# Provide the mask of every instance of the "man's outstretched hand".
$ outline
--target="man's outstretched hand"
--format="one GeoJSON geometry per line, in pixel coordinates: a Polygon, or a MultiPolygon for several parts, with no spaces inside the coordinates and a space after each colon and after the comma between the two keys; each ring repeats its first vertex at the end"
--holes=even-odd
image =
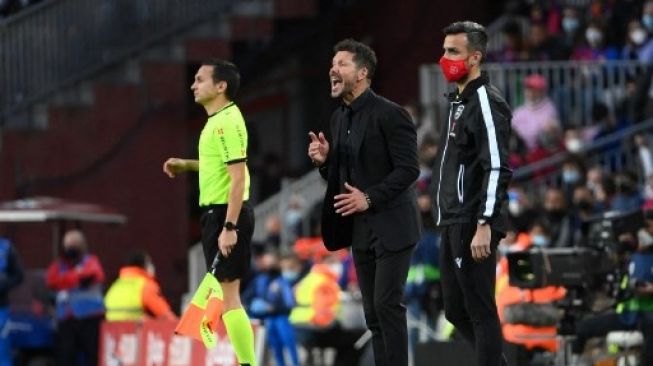
{"type": "Polygon", "coordinates": [[[311,159],[313,163],[318,166],[322,165],[326,160],[328,155],[329,149],[329,144],[324,135],[321,131],[317,136],[314,132],[310,131],[309,134],[311,141],[308,148],[308,155],[311,159]]]}

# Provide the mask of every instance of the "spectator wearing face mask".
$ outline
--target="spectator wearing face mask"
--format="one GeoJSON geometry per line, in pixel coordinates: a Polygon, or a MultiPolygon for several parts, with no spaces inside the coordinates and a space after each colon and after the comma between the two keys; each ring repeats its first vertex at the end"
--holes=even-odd
{"type": "Polygon", "coordinates": [[[584,42],[582,42],[572,51],[571,60],[580,61],[601,61],[616,60],[619,58],[619,54],[616,48],[608,44],[605,32],[601,24],[595,21],[588,24],[584,32],[584,42]]]}
{"type": "Polygon", "coordinates": [[[577,186],[585,185],[586,170],[584,161],[581,155],[570,154],[565,160],[562,165],[562,169],[561,176],[562,186],[561,186],[567,200],[570,201],[572,197],[573,191],[577,186]]]}
{"type": "Polygon", "coordinates": [[[140,321],[149,317],[173,320],[177,318],[171,309],[168,303],[161,293],[160,287],[155,278],[155,268],[150,256],[142,250],[131,253],[125,265],[120,270],[119,277],[110,287],[105,297],[106,319],[110,321],[140,321]]]}
{"type": "Polygon", "coordinates": [[[104,317],[105,310],[102,293],[101,286],[105,278],[104,272],[97,256],[88,253],[86,238],[80,230],[71,230],[65,233],[63,240],[63,250],[61,256],[51,263],[47,271],[46,280],[47,286],[56,292],[56,316],[57,324],[56,349],[58,365],[76,366],[80,360],[84,360],[82,365],[98,365],[98,341],[100,324],[104,317]]]}
{"type": "Polygon", "coordinates": [[[628,22],[626,37],[624,46],[621,52],[621,59],[626,60],[639,60],[641,51],[649,38],[649,34],[648,33],[639,20],[635,19],[628,22]]]}
{"type": "Polygon", "coordinates": [[[562,32],[561,32],[558,45],[560,48],[565,50],[565,59],[567,59],[571,53],[582,40],[583,34],[582,30],[584,29],[578,9],[572,6],[568,6],[563,9],[563,15],[561,23],[562,32]]]}
{"type": "Polygon", "coordinates": [[[537,216],[537,211],[533,206],[528,196],[523,188],[513,184],[508,190],[508,220],[517,233],[527,232],[533,221],[537,216]]]}
{"type": "Polygon", "coordinates": [[[564,131],[564,145],[566,150],[571,153],[578,153],[584,147],[585,143],[583,137],[578,129],[571,128],[564,131]]]}
{"type": "Polygon", "coordinates": [[[290,283],[281,269],[279,255],[275,252],[270,252],[263,255],[262,270],[252,281],[242,295],[245,304],[250,317],[260,319],[264,322],[267,343],[274,353],[276,365],[281,366],[299,366],[299,360],[294,329],[289,322],[289,316],[295,304],[294,297],[290,283]],[[290,362],[286,362],[285,350],[290,357],[290,362]]]}
{"type": "Polygon", "coordinates": [[[653,39],[651,39],[651,34],[653,34],[653,1],[649,0],[643,4],[641,23],[644,28],[648,33],[648,38],[647,42],[643,45],[639,52],[639,60],[642,62],[649,63],[653,61],[653,39]]]}

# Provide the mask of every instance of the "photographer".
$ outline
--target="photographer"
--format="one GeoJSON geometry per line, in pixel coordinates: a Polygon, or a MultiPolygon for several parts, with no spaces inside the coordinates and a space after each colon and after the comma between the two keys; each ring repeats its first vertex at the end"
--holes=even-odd
{"type": "Polygon", "coordinates": [[[639,229],[637,234],[639,244],[632,233],[626,233],[619,235],[620,246],[630,246],[637,249],[630,257],[628,264],[628,273],[621,279],[620,290],[624,295],[618,297],[623,299],[618,304],[615,310],[588,318],[581,321],[577,324],[577,338],[573,345],[574,360],[578,360],[579,356],[583,351],[586,342],[589,338],[603,336],[611,331],[624,330],[639,330],[643,333],[644,341],[644,347],[640,365],[653,365],[653,240],[646,240],[653,236],[653,207],[644,207],[644,213],[645,223],[644,227],[639,229]]]}

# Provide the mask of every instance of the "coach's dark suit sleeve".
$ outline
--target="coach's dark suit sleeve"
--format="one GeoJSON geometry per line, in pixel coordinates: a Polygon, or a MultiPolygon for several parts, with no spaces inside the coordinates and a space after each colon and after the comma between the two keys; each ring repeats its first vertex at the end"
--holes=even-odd
{"type": "Polygon", "coordinates": [[[379,112],[379,126],[385,138],[388,151],[392,162],[393,170],[379,183],[367,188],[365,191],[369,196],[373,206],[381,206],[389,202],[407,189],[415,182],[419,175],[419,169],[417,151],[416,132],[415,127],[409,115],[402,109],[397,107],[393,107],[379,112]]]}

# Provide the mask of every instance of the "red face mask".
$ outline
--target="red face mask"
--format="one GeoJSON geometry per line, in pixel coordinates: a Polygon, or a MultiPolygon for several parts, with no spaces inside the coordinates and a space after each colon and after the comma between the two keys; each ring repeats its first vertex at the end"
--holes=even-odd
{"type": "Polygon", "coordinates": [[[469,70],[465,64],[464,60],[453,60],[446,58],[442,56],[439,62],[440,66],[445,77],[449,82],[454,82],[459,80],[468,74],[469,70]]]}

